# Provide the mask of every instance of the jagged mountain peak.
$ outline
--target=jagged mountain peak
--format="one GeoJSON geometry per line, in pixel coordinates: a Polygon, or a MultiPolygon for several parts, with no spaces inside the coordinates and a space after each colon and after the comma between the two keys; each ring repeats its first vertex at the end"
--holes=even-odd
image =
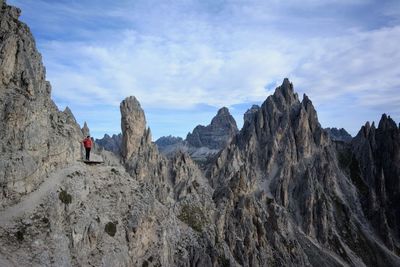
{"type": "MultiPolygon", "coordinates": [[[[207,174],[215,190],[213,197],[219,209],[225,210],[217,222],[225,227],[225,239],[231,240],[231,245],[236,248],[234,252],[246,262],[248,258],[254,256],[255,247],[260,246],[260,240],[254,242],[245,232],[252,223],[232,226],[229,222],[233,220],[256,222],[261,217],[271,218],[271,214],[282,208],[284,212],[278,214],[279,220],[277,230],[284,228],[297,229],[289,239],[298,242],[296,255],[303,255],[311,265],[317,265],[321,258],[329,260],[322,265],[340,266],[348,264],[356,266],[365,264],[371,266],[382,260],[388,265],[393,266],[400,260],[388,253],[375,241],[375,237],[365,233],[369,226],[364,224],[365,220],[361,211],[357,192],[351,178],[358,185],[363,183],[357,180],[357,167],[351,166],[351,177],[347,176],[339,169],[336,151],[326,132],[320,126],[315,109],[308,97],[304,96],[302,102],[299,101],[291,83],[286,79],[263,104],[260,111],[255,114],[251,123],[246,124],[231,144],[221,152],[219,157],[207,174]],[[308,241],[301,237],[303,232],[339,255],[338,259],[322,253],[314,258],[305,247],[308,241]],[[362,246],[371,251],[381,251],[378,253],[365,253],[359,250],[360,244],[352,241],[356,239],[361,240],[362,246]],[[233,205],[240,205],[240,212],[236,211],[233,205]],[[344,255],[341,251],[345,248],[348,252],[344,255]],[[263,210],[267,210],[268,215],[263,215],[263,210]],[[243,244],[242,240],[247,240],[247,244],[243,244]],[[351,237],[344,233],[351,232],[351,237]]],[[[274,251],[287,236],[282,231],[281,240],[267,237],[262,243],[265,249],[271,243],[274,251]]],[[[258,232],[268,232],[271,223],[257,226],[258,232]]],[[[282,265],[291,265],[284,253],[282,265]]],[[[309,265],[303,262],[294,265],[309,265]]],[[[318,248],[312,252],[321,253],[318,248]]],[[[260,253],[257,257],[263,257],[260,253]]]]}
{"type": "Polygon", "coordinates": [[[294,92],[294,88],[292,83],[290,82],[288,78],[285,78],[282,83],[282,85],[276,88],[274,93],[273,96],[276,99],[274,100],[279,100],[279,102],[289,104],[289,105],[297,101],[298,101],[298,97],[297,93],[294,92]]]}
{"type": "Polygon", "coordinates": [[[235,120],[226,107],[224,107],[217,111],[216,115],[208,126],[204,126],[200,125],[196,126],[192,133],[188,133],[186,140],[189,145],[195,147],[206,147],[212,149],[222,149],[227,143],[238,131],[237,125],[235,120]]]}
{"type": "Polygon", "coordinates": [[[230,115],[229,109],[227,107],[223,107],[219,109],[217,113],[217,116],[230,115]]]}
{"type": "Polygon", "coordinates": [[[337,129],[339,128],[325,128],[324,130],[329,134],[330,138],[334,141],[340,141],[348,143],[349,142],[352,140],[352,136],[343,128],[337,129]]]}
{"type": "Polygon", "coordinates": [[[243,116],[244,124],[249,123],[253,120],[253,118],[258,111],[260,110],[260,106],[256,105],[252,105],[252,107],[245,112],[243,116]]]}
{"type": "Polygon", "coordinates": [[[382,116],[378,125],[378,128],[383,130],[384,129],[398,129],[397,125],[393,119],[391,117],[384,113],[382,116]]]}
{"type": "Polygon", "coordinates": [[[88,126],[86,121],[85,120],[84,125],[81,130],[84,137],[89,136],[90,136],[90,130],[88,126]]]}
{"type": "MultiPolygon", "coordinates": [[[[286,78],[283,82],[281,86],[277,87],[273,95],[269,96],[263,103],[259,112],[255,112],[250,123],[246,123],[241,131],[241,135],[248,138],[255,134],[261,143],[269,142],[270,138],[275,138],[286,132],[289,134],[284,138],[294,138],[294,134],[301,135],[301,139],[307,142],[308,148],[312,148],[308,144],[320,145],[322,143],[326,143],[327,137],[321,127],[318,120],[317,113],[311,101],[305,94],[301,103],[297,94],[294,90],[293,84],[286,78]]],[[[239,143],[245,144],[242,139],[239,143]]]]}

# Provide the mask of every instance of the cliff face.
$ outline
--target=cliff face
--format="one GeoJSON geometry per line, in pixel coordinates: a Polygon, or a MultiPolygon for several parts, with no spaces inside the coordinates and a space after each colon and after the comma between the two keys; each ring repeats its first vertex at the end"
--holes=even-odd
{"type": "Polygon", "coordinates": [[[102,139],[96,139],[96,144],[97,144],[104,149],[113,153],[118,156],[121,156],[122,135],[123,134],[117,134],[119,135],[114,134],[111,136],[110,136],[107,134],[106,133],[102,139]]]}
{"type": "Polygon", "coordinates": [[[359,189],[363,193],[362,198],[363,209],[366,215],[389,249],[400,253],[400,247],[399,243],[400,237],[400,131],[397,125],[390,117],[385,114],[383,114],[377,129],[374,124],[367,123],[361,129],[351,144],[353,155],[353,175],[355,179],[358,179],[359,189]]]}
{"type": "Polygon", "coordinates": [[[45,80],[45,69],[42,63],[41,57],[36,48],[34,40],[28,27],[18,20],[20,10],[9,6],[2,2],[0,9],[0,110],[0,182],[2,186],[1,203],[3,205],[17,201],[21,195],[33,191],[45,178],[49,171],[79,158],[80,154],[80,141],[82,137],[79,127],[68,107],[64,112],[60,112],[50,98],[51,88],[50,83],[45,80]]]}

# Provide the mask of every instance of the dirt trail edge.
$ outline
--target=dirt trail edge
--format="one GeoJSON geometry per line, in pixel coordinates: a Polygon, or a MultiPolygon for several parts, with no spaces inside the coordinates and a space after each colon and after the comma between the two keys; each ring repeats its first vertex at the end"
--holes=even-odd
{"type": "Polygon", "coordinates": [[[74,164],[62,169],[56,171],[50,174],[48,178],[40,185],[38,189],[25,196],[22,201],[12,206],[6,208],[0,212],[0,227],[6,226],[12,222],[15,218],[22,216],[26,212],[32,212],[42,199],[52,189],[61,184],[62,180],[69,174],[76,170],[78,170],[81,165],[77,164],[74,164]]]}

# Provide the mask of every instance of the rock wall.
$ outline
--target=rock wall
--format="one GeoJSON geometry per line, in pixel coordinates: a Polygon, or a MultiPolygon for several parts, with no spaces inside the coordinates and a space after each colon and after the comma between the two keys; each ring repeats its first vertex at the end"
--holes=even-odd
{"type": "Polygon", "coordinates": [[[104,149],[113,153],[118,156],[121,156],[122,139],[122,135],[121,133],[117,135],[115,134],[114,133],[111,137],[107,134],[106,133],[102,139],[96,139],[96,144],[97,144],[104,149]]]}
{"type": "Polygon", "coordinates": [[[377,129],[374,124],[366,123],[353,140],[351,144],[353,154],[352,155],[350,169],[351,175],[363,197],[362,202],[364,212],[389,249],[394,251],[400,255],[400,149],[400,131],[396,123],[387,115],[383,114],[377,129]]]}
{"type": "Polygon", "coordinates": [[[1,202],[2,206],[18,201],[21,195],[32,191],[45,179],[47,172],[59,166],[80,158],[80,143],[81,135],[79,127],[68,109],[61,113],[50,98],[51,90],[50,83],[45,80],[45,70],[41,57],[36,48],[35,42],[28,27],[18,20],[21,11],[2,2],[0,12],[0,119],[0,183],[2,187],[1,202]]]}

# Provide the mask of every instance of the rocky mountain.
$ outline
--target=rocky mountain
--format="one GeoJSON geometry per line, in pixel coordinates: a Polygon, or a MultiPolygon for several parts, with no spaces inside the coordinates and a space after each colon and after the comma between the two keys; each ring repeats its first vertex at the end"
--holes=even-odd
{"type": "Polygon", "coordinates": [[[106,133],[102,139],[96,139],[95,141],[99,146],[108,151],[112,152],[116,155],[119,156],[121,155],[122,135],[121,133],[117,135],[115,134],[114,133],[111,137],[107,134],[106,133]]]}
{"type": "Polygon", "coordinates": [[[160,150],[168,146],[177,145],[175,144],[183,143],[184,140],[180,137],[175,137],[170,135],[168,136],[164,136],[157,139],[155,143],[160,150]]]}
{"type": "Polygon", "coordinates": [[[328,133],[329,137],[334,141],[350,142],[351,142],[352,138],[352,136],[343,128],[338,129],[336,128],[325,128],[324,130],[328,133]]]}
{"type": "Polygon", "coordinates": [[[245,112],[244,117],[244,124],[249,123],[251,123],[253,120],[255,115],[260,111],[260,107],[257,105],[253,105],[252,107],[245,112]]]}
{"type": "Polygon", "coordinates": [[[230,142],[230,141],[238,132],[236,122],[229,112],[228,108],[224,107],[219,110],[209,125],[205,126],[200,125],[196,126],[192,133],[188,133],[186,139],[182,141],[182,138],[169,136],[170,137],[162,137],[155,141],[160,152],[169,157],[173,156],[179,152],[183,152],[189,154],[191,158],[201,165],[205,164],[230,142]]]}
{"type": "MultiPolygon", "coordinates": [[[[334,143],[320,125],[311,101],[305,94],[301,102],[288,79],[249,117],[241,131],[231,138],[203,173],[187,153],[178,152],[168,158],[159,152],[155,144],[151,142],[151,132],[146,123],[145,113],[136,97],[128,97],[120,104],[122,137],[121,146],[122,161],[111,153],[98,152],[104,163],[100,165],[87,165],[80,161],[82,131],[75,121],[69,108],[61,113],[51,101],[49,88],[42,90],[41,84],[47,84],[41,71],[31,73],[33,96],[27,97],[21,73],[34,70],[33,66],[42,66],[27,26],[17,20],[19,10],[2,3],[1,10],[0,62],[2,114],[1,137],[2,152],[0,160],[3,185],[0,213],[0,266],[400,266],[399,233],[399,129],[392,119],[384,114],[378,127],[365,125],[351,143],[334,143]],[[21,193],[16,192],[17,178],[25,188],[32,188],[21,193]],[[53,152],[55,141],[61,153],[56,156],[42,156],[53,152]],[[32,171],[34,179],[25,177],[23,171],[32,171]],[[7,47],[9,37],[18,40],[7,47]],[[8,73],[12,73],[13,79],[4,81],[8,73]],[[49,105],[40,108],[37,103],[49,105]]],[[[198,137],[201,143],[217,144],[221,139],[212,141],[198,137]]]]}
{"type": "Polygon", "coordinates": [[[261,266],[276,265],[281,266],[306,265],[341,266],[345,265],[358,266],[395,266],[399,264],[398,240],[393,247],[385,245],[383,241],[371,227],[372,223],[361,207],[363,193],[347,174],[339,168],[336,152],[327,134],[320,126],[315,109],[306,95],[301,102],[293,90],[293,86],[286,78],[283,83],[263,104],[260,111],[221,154],[209,172],[208,177],[214,189],[213,199],[217,207],[216,224],[218,228],[218,240],[224,240],[236,264],[244,266],[261,266]]]}
{"type": "Polygon", "coordinates": [[[238,131],[237,127],[236,122],[226,107],[221,108],[208,126],[204,126],[200,125],[196,126],[192,133],[189,133],[186,138],[186,140],[190,146],[197,147],[207,147],[211,149],[222,149],[232,137],[236,135],[238,131]]]}

